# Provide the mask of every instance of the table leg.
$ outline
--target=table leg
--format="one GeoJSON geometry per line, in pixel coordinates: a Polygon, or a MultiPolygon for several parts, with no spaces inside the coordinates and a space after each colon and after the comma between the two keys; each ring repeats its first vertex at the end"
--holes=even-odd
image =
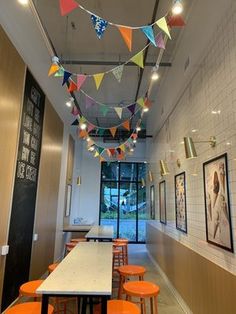
{"type": "Polygon", "coordinates": [[[101,314],[107,314],[107,305],[108,297],[107,296],[103,296],[102,299],[101,303],[102,301],[102,307],[101,314]]]}
{"type": "Polygon", "coordinates": [[[41,314],[48,314],[48,306],[49,296],[44,294],[42,296],[42,303],[41,310],[41,314]]]}

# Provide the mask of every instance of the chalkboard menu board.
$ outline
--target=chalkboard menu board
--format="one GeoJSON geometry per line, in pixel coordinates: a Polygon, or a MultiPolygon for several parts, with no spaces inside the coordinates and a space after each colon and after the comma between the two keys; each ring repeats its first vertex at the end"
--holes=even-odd
{"type": "Polygon", "coordinates": [[[2,310],[6,308],[18,295],[18,290],[20,285],[29,280],[29,273],[31,254],[36,199],[41,147],[45,96],[43,92],[29,71],[27,71],[26,77],[23,106],[22,113],[19,140],[13,198],[8,241],[9,247],[9,253],[6,259],[2,306],[2,310]]]}

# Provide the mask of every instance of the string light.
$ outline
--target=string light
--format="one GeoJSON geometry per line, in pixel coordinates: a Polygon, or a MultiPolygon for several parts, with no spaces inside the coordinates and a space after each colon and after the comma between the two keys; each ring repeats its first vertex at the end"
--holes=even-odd
{"type": "Polygon", "coordinates": [[[27,0],[18,0],[18,1],[20,4],[25,6],[28,5],[29,1],[27,0]]]}
{"type": "Polygon", "coordinates": [[[148,106],[147,108],[146,106],[143,110],[143,112],[148,112],[149,110],[148,106]]]}
{"type": "Polygon", "coordinates": [[[74,98],[72,96],[66,103],[67,108],[68,107],[72,107],[72,106],[74,102],[74,98]]]}
{"type": "Polygon", "coordinates": [[[86,123],[82,123],[81,125],[80,123],[80,128],[81,130],[85,130],[87,128],[87,124],[86,123]]]}
{"type": "Polygon", "coordinates": [[[87,137],[86,141],[88,142],[91,141],[90,137],[87,137]]]}
{"type": "Polygon", "coordinates": [[[158,64],[154,66],[152,70],[151,80],[152,79],[154,81],[158,80],[159,79],[158,68],[159,70],[159,65],[158,64]]]}
{"type": "Polygon", "coordinates": [[[178,15],[182,13],[183,11],[183,6],[181,0],[174,0],[174,4],[172,8],[172,12],[174,15],[178,15]]]}
{"type": "Polygon", "coordinates": [[[141,127],[139,126],[137,126],[136,130],[137,132],[141,131],[141,127]]]}
{"type": "Polygon", "coordinates": [[[137,143],[137,140],[135,139],[134,138],[133,143],[137,143]]]}

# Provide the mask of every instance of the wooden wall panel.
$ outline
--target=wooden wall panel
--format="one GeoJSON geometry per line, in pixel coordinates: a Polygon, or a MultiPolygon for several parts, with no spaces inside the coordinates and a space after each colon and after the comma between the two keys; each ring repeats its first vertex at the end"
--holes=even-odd
{"type": "Polygon", "coordinates": [[[34,233],[38,234],[38,241],[33,242],[30,275],[30,279],[37,279],[46,271],[49,264],[53,262],[54,256],[56,229],[57,217],[58,197],[60,177],[63,137],[63,124],[59,117],[47,99],[46,99],[45,108],[42,145],[40,167],[37,198],[34,233]]]}
{"type": "MultiPolygon", "coordinates": [[[[1,202],[0,209],[0,245],[6,244],[8,236],[8,228],[10,215],[12,196],[12,190],[14,181],[16,157],[17,149],[19,122],[22,104],[24,87],[25,66],[23,61],[0,26],[0,58],[1,62],[0,71],[0,174],[0,198],[1,202]]],[[[1,302],[2,289],[5,261],[5,257],[0,256],[0,304],[1,302]]]]}
{"type": "Polygon", "coordinates": [[[159,265],[194,314],[220,314],[224,313],[231,314],[236,314],[236,309],[235,295],[236,287],[236,277],[232,274],[223,269],[167,235],[163,233],[154,226],[147,224],[147,247],[150,253],[159,265]]]}

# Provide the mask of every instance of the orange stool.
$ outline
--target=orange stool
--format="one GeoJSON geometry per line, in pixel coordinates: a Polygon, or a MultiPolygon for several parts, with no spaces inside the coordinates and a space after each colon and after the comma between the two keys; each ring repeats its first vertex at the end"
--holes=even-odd
{"type": "MultiPolygon", "coordinates": [[[[128,301],[120,300],[109,300],[107,304],[107,314],[140,314],[140,310],[138,306],[128,301]]],[[[101,314],[101,304],[95,306],[93,314],[101,314]]]]}
{"type": "Polygon", "coordinates": [[[143,281],[145,279],[143,278],[146,271],[146,268],[142,266],[136,265],[125,265],[118,268],[118,271],[120,275],[119,289],[118,292],[118,299],[121,299],[122,294],[123,290],[123,285],[129,277],[138,277],[140,281],[143,281]]]}
{"type": "Polygon", "coordinates": [[[113,239],[113,242],[120,243],[124,243],[128,244],[128,239],[124,238],[116,238],[118,239],[113,239]]]}
{"type": "Polygon", "coordinates": [[[142,314],[146,314],[146,306],[145,299],[148,298],[150,299],[150,305],[151,313],[154,314],[158,314],[157,305],[157,297],[159,293],[160,290],[159,286],[147,281],[132,281],[124,283],[123,288],[124,292],[126,293],[127,297],[128,300],[131,301],[131,297],[136,297],[140,298],[141,312],[142,314]]]}
{"type": "MultiPolygon", "coordinates": [[[[16,305],[5,311],[5,314],[41,314],[41,302],[27,302],[25,303],[24,303],[16,305]]],[[[48,314],[53,314],[54,310],[53,306],[49,305],[48,308],[48,314]]]]}
{"type": "Polygon", "coordinates": [[[118,243],[120,242],[113,242],[113,248],[115,249],[119,249],[121,252],[121,260],[122,264],[120,265],[127,265],[128,263],[128,247],[127,243],[122,242],[118,243]]]}
{"type": "Polygon", "coordinates": [[[68,242],[70,243],[66,243],[65,246],[65,257],[70,251],[71,253],[71,251],[77,244],[78,243],[68,242]]]}
{"type": "Polygon", "coordinates": [[[115,275],[117,272],[119,267],[123,265],[122,258],[122,254],[121,250],[117,249],[113,249],[113,274],[115,275]]]}
{"type": "Polygon", "coordinates": [[[70,242],[73,243],[87,242],[87,239],[83,238],[73,238],[75,239],[71,239],[70,242]]]}
{"type": "Polygon", "coordinates": [[[52,273],[59,264],[60,263],[52,263],[54,264],[50,264],[48,267],[48,270],[49,274],[52,273]]]}
{"type": "Polygon", "coordinates": [[[28,297],[32,297],[36,300],[37,298],[41,298],[41,295],[36,293],[37,288],[43,283],[43,280],[36,280],[34,281],[30,281],[25,283],[20,286],[19,293],[20,297],[24,296],[28,297]]]}

